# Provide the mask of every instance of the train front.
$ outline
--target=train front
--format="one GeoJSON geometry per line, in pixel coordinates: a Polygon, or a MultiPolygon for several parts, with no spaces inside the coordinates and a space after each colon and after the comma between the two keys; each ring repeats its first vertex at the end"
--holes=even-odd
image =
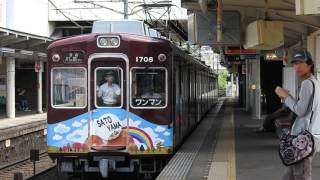
{"type": "Polygon", "coordinates": [[[47,77],[48,101],[48,153],[53,158],[57,158],[60,171],[73,173],[78,172],[101,172],[102,176],[107,177],[109,171],[118,172],[132,172],[138,168],[140,173],[156,173],[162,165],[162,157],[166,157],[173,152],[173,131],[171,119],[171,109],[169,87],[171,82],[168,76],[170,64],[170,43],[162,39],[126,34],[109,34],[91,34],[67,38],[55,41],[48,47],[48,73],[47,77]],[[154,167],[144,166],[151,163],[154,167]]]}

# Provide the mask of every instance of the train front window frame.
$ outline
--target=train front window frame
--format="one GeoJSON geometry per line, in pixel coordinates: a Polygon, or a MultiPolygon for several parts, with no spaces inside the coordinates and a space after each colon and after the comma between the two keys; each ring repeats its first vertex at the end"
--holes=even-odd
{"type": "Polygon", "coordinates": [[[123,107],[123,98],[124,94],[123,77],[123,69],[120,67],[96,67],[94,71],[94,101],[95,107],[100,108],[119,108],[123,107]],[[120,74],[119,74],[121,77],[118,85],[120,86],[120,105],[118,106],[102,106],[98,105],[97,100],[98,99],[97,92],[97,71],[100,70],[119,70],[120,74]]]}
{"type": "Polygon", "coordinates": [[[166,68],[164,67],[132,67],[130,70],[130,88],[129,86],[130,92],[130,107],[134,109],[163,109],[167,107],[168,103],[168,73],[166,68]],[[163,98],[165,101],[164,105],[160,106],[137,106],[133,104],[133,84],[134,86],[133,79],[133,71],[138,69],[139,70],[163,70],[165,75],[165,85],[164,89],[165,89],[164,95],[165,97],[163,98]]]}
{"type": "Polygon", "coordinates": [[[50,92],[51,98],[51,107],[57,109],[82,109],[86,107],[87,107],[87,101],[88,97],[87,92],[87,81],[88,83],[87,76],[87,69],[84,67],[55,67],[51,69],[51,82],[50,87],[51,85],[51,94],[50,92]],[[54,94],[54,84],[55,86],[54,79],[54,71],[58,71],[57,70],[77,70],[81,70],[83,71],[83,75],[84,81],[83,86],[80,88],[84,88],[84,94],[83,92],[84,97],[83,99],[84,101],[83,106],[63,106],[63,104],[69,104],[67,103],[62,103],[59,105],[54,103],[57,101],[55,100],[56,94],[54,94]]]}

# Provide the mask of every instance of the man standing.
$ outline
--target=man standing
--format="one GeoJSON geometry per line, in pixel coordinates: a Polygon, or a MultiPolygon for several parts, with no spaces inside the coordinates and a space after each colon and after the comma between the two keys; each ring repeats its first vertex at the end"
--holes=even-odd
{"type": "Polygon", "coordinates": [[[114,79],[114,76],[112,72],[109,72],[104,75],[104,81],[105,81],[97,90],[98,93],[97,94],[99,98],[102,98],[103,106],[118,106],[120,105],[119,100],[120,94],[121,94],[119,85],[113,83],[114,79]]]}
{"type": "MultiPolygon", "coordinates": [[[[291,62],[295,70],[297,76],[302,80],[300,89],[299,94],[299,98],[295,99],[289,93],[289,91],[283,88],[279,87],[275,89],[276,94],[282,99],[283,99],[286,106],[293,112],[297,115],[291,129],[291,135],[297,135],[304,130],[308,130],[309,132],[313,134],[316,139],[316,144],[315,148],[319,148],[318,140],[320,136],[320,105],[320,93],[319,95],[320,82],[315,78],[314,73],[314,64],[310,53],[306,50],[302,50],[295,52],[293,58],[291,62]]],[[[312,180],[312,163],[313,155],[297,163],[287,167],[284,175],[283,176],[282,180],[312,180]]]]}

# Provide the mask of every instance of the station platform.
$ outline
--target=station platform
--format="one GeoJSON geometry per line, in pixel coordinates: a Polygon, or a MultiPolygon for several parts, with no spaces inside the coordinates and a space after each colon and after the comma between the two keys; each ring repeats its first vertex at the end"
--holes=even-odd
{"type": "Polygon", "coordinates": [[[47,148],[46,147],[46,137],[47,133],[46,128],[46,113],[37,114],[30,112],[26,114],[13,118],[1,118],[0,121],[0,169],[4,168],[8,166],[19,162],[29,158],[31,149],[38,149],[40,153],[45,153],[47,148]]]}
{"type": "MultiPolygon", "coordinates": [[[[236,106],[231,99],[221,99],[216,107],[210,111],[195,130],[188,138],[157,178],[157,180],[163,180],[167,179],[174,180],[182,179],[191,180],[205,179],[212,180],[271,180],[281,179],[283,173],[286,167],[282,164],[277,151],[278,145],[278,139],[276,134],[272,132],[268,133],[259,133],[255,132],[262,122],[261,120],[254,119],[243,109],[236,106]]],[[[313,162],[313,179],[320,179],[320,155],[316,155],[313,162]]]]}
{"type": "Polygon", "coordinates": [[[18,136],[42,129],[42,130],[46,128],[46,113],[43,113],[39,114],[30,114],[22,116],[19,116],[15,118],[4,118],[0,119],[0,141],[17,136],[18,136]],[[13,134],[9,132],[14,131],[16,132],[13,134]]]}

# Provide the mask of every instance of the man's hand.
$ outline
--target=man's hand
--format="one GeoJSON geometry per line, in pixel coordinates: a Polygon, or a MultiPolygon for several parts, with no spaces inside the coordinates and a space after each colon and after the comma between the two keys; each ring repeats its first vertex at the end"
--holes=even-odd
{"type": "Polygon", "coordinates": [[[284,99],[288,97],[289,95],[289,91],[288,90],[281,87],[277,86],[275,90],[275,92],[280,98],[284,99]]]}

